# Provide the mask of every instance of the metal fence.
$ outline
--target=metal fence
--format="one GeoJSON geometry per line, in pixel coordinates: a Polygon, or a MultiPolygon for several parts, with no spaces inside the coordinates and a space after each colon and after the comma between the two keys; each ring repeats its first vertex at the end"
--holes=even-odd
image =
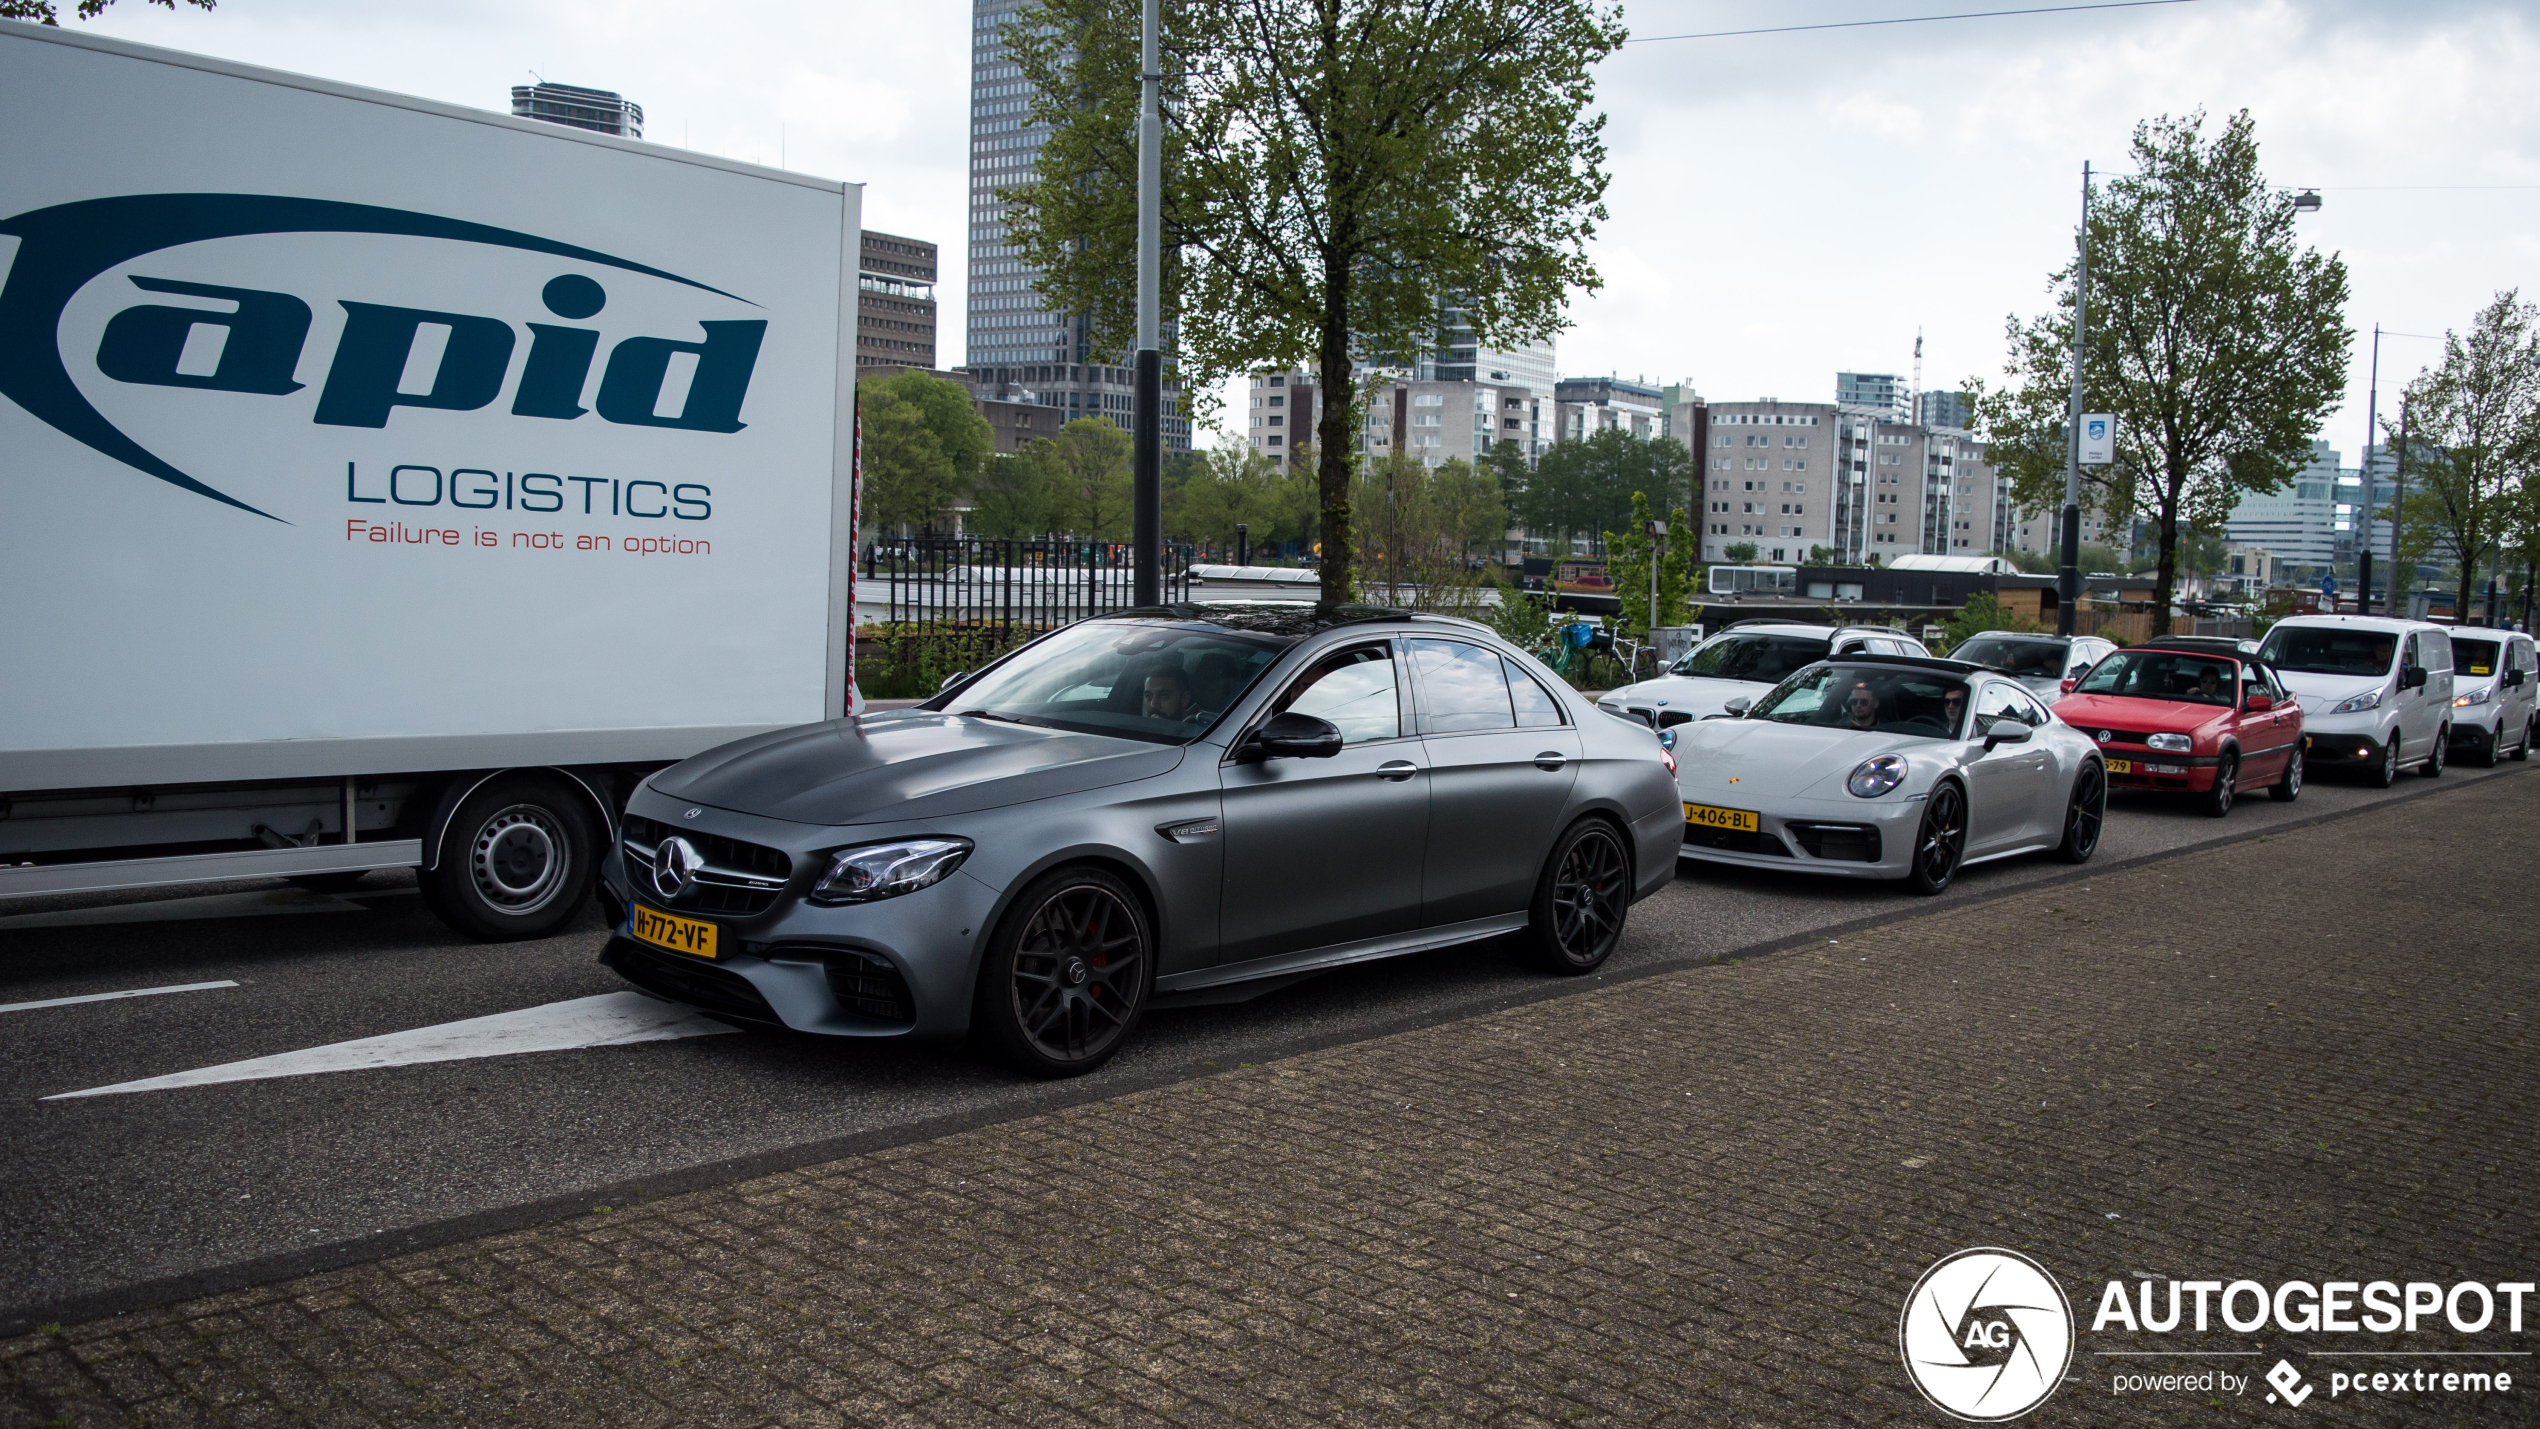
{"type": "MultiPolygon", "coordinates": [[[[1126,543],[973,539],[964,538],[877,543],[867,549],[858,606],[898,627],[953,628],[1008,635],[1046,629],[1100,613],[1135,605],[1134,557],[1126,543]]],[[[1160,596],[1168,604],[1189,598],[1188,553],[1168,550],[1162,564],[1160,596]]]]}

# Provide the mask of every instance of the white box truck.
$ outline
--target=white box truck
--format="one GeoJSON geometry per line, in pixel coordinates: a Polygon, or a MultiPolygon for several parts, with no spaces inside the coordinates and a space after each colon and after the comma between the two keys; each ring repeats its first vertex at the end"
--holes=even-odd
{"type": "Polygon", "coordinates": [[[582,907],[624,791],[644,772],[737,736],[850,713],[855,489],[853,379],[861,189],[603,135],[46,28],[0,22],[0,481],[0,898],[277,875],[313,884],[412,866],[432,909],[461,932],[493,939],[548,932],[582,907]]]}

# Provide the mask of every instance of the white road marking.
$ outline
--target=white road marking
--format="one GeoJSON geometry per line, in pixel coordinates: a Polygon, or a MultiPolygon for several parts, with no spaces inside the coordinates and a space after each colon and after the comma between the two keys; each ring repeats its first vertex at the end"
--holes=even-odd
{"type": "Polygon", "coordinates": [[[0,1013],[5,1013],[94,1002],[232,987],[240,985],[231,979],[191,984],[119,991],[0,1005],[0,1013]]]}
{"type": "Polygon", "coordinates": [[[50,1100],[119,1094],[161,1089],[713,1035],[739,1030],[680,1006],[631,991],[620,991],[454,1022],[46,1097],[50,1100]]]}
{"type": "MultiPolygon", "coordinates": [[[[288,888],[272,890],[222,893],[179,898],[0,916],[0,931],[328,912],[370,911],[365,904],[348,897],[288,888]]],[[[360,898],[414,894],[414,888],[383,888],[374,893],[355,894],[360,898]]]]}

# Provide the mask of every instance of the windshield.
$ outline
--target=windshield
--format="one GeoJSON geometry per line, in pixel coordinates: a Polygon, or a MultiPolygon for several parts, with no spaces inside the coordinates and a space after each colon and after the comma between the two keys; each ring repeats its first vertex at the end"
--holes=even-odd
{"type": "Polygon", "coordinates": [[[2496,642],[2453,637],[2452,643],[2455,667],[2460,675],[2468,677],[2484,677],[2492,675],[2497,668],[2498,646],[2496,642]]]}
{"type": "Polygon", "coordinates": [[[1934,672],[1833,664],[1803,671],[1760,699],[1748,717],[1782,723],[1954,739],[1963,722],[1967,693],[1964,681],[1934,672]]]}
{"type": "Polygon", "coordinates": [[[1141,621],[1090,620],[1059,631],[997,666],[940,706],[945,712],[1172,744],[1186,743],[1204,733],[1293,641],[1287,639],[1235,632],[1207,625],[1141,621]]]}
{"type": "Polygon", "coordinates": [[[1712,677],[1771,684],[1829,654],[1829,639],[1781,635],[1727,634],[1705,643],[1671,667],[1672,674],[1712,677]]]}
{"type": "Polygon", "coordinates": [[[2204,703],[2230,707],[2237,702],[2240,666],[2235,660],[2169,650],[2119,650],[2104,659],[2079,681],[2078,693],[2204,703]]]}
{"type": "Polygon", "coordinates": [[[2068,649],[2062,642],[1978,634],[1952,652],[1952,657],[2024,678],[2061,678],[2068,649]]]}
{"type": "Polygon", "coordinates": [[[2390,671],[2397,644],[2396,636],[2386,632],[2330,627],[2279,627],[2271,631],[2260,651],[2260,657],[2281,673],[2294,673],[2351,676],[2380,676],[2390,671]]]}

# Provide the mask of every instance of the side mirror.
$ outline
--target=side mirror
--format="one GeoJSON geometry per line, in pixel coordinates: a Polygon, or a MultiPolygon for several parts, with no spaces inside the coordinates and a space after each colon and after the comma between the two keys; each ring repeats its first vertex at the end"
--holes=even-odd
{"type": "Polygon", "coordinates": [[[1731,718],[1744,718],[1752,706],[1752,697],[1738,696],[1725,701],[1723,708],[1725,713],[1731,718]]]}
{"type": "Polygon", "coordinates": [[[2525,674],[2520,668],[2508,671],[2504,682],[2507,687],[2518,687],[2525,683],[2525,674]]]}
{"type": "Polygon", "coordinates": [[[2421,666],[2410,666],[2403,668],[2400,678],[2400,689],[2415,689],[2425,687],[2428,682],[2428,670],[2421,666]]]}
{"type": "Polygon", "coordinates": [[[2250,712],[2259,713],[2271,711],[2275,706],[2273,695],[2262,693],[2253,693],[2247,697],[2247,707],[2250,712]]]}
{"type": "Polygon", "coordinates": [[[957,671],[945,677],[938,687],[939,693],[950,689],[967,678],[970,672],[964,671],[957,671]]]}
{"type": "Polygon", "coordinates": [[[1987,752],[1999,745],[2030,742],[2033,732],[2026,722],[2014,716],[2003,715],[1989,717],[1982,723],[1987,752]]]}
{"type": "Polygon", "coordinates": [[[2080,676],[2070,676],[2060,681],[2060,689],[2062,693],[2069,694],[2075,691],[2080,681],[2080,676]]]}
{"type": "Polygon", "coordinates": [[[1317,717],[1290,712],[1275,716],[1253,732],[1235,751],[1238,761],[1249,762],[1279,758],[1327,758],[1336,756],[1344,746],[1343,736],[1334,725],[1317,717]]]}

